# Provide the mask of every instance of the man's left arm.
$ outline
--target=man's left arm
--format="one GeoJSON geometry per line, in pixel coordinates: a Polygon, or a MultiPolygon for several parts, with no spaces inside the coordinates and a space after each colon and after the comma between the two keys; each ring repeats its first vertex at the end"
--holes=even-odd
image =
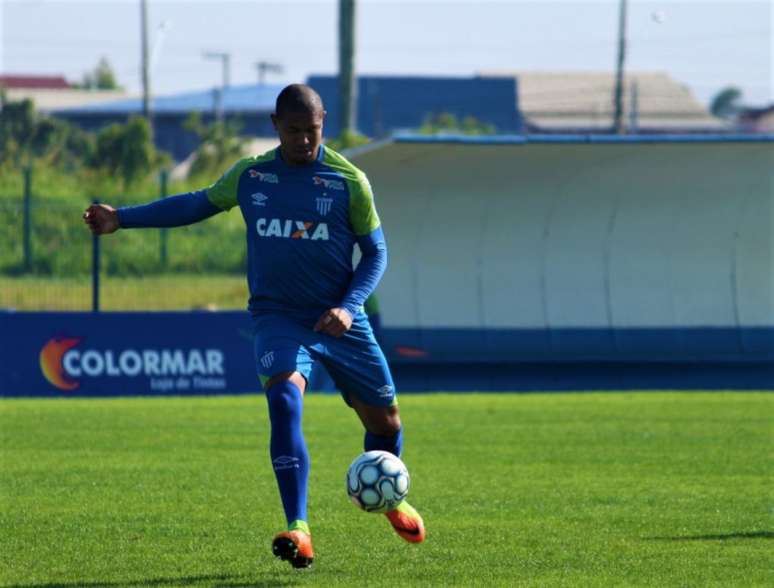
{"type": "Polygon", "coordinates": [[[387,249],[380,221],[374,203],[373,195],[370,184],[364,174],[358,170],[355,179],[348,182],[350,190],[350,220],[362,255],[346,293],[340,305],[325,312],[317,322],[314,329],[336,337],[340,336],[351,328],[352,320],[365,301],[374,291],[386,268],[387,262],[387,249]]]}
{"type": "Polygon", "coordinates": [[[354,315],[363,305],[368,297],[374,292],[386,269],[387,263],[387,248],[382,229],[379,227],[367,235],[356,238],[362,255],[354,274],[349,288],[341,306],[354,315]]]}
{"type": "Polygon", "coordinates": [[[367,235],[357,237],[357,242],[361,251],[361,258],[355,270],[349,287],[339,307],[328,310],[318,321],[314,331],[321,331],[334,336],[339,336],[351,328],[353,318],[363,305],[365,301],[374,291],[385,271],[387,264],[387,248],[382,229],[379,227],[367,235]]]}

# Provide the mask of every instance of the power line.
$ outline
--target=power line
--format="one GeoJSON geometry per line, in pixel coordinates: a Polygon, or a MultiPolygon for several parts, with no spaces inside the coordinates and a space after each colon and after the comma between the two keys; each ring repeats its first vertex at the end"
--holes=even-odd
{"type": "Polygon", "coordinates": [[[280,74],[284,72],[284,69],[282,65],[278,63],[272,63],[264,61],[259,61],[254,64],[257,70],[258,74],[258,85],[264,85],[265,81],[265,76],[267,72],[276,73],[280,74]]]}

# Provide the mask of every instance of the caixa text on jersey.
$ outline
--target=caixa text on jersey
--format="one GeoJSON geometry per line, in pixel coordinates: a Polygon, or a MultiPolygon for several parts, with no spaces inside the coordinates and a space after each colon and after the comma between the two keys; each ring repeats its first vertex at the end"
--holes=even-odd
{"type": "Polygon", "coordinates": [[[256,232],[261,237],[274,237],[296,239],[329,240],[329,233],[327,223],[316,223],[308,221],[289,220],[277,219],[278,218],[268,219],[263,217],[256,220],[256,232]]]}

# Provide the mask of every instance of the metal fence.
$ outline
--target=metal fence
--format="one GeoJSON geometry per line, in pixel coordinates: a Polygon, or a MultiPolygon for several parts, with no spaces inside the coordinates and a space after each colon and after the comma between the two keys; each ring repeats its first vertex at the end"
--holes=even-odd
{"type": "Polygon", "coordinates": [[[23,197],[0,194],[0,308],[35,311],[56,310],[169,310],[245,308],[246,300],[244,225],[239,214],[222,214],[200,224],[173,229],[138,229],[93,239],[81,217],[89,201],[80,196],[51,197],[32,195],[28,183],[23,197]]]}

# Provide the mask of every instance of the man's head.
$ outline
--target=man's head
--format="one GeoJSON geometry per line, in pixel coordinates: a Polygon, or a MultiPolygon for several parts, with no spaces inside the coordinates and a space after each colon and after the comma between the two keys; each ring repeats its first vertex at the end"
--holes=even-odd
{"type": "Polygon", "coordinates": [[[273,124],[279,135],[281,152],[287,163],[294,165],[304,165],[312,162],[316,159],[322,139],[322,130],[325,113],[321,98],[311,87],[301,84],[293,84],[284,88],[277,98],[275,112],[271,117],[273,124]]]}

